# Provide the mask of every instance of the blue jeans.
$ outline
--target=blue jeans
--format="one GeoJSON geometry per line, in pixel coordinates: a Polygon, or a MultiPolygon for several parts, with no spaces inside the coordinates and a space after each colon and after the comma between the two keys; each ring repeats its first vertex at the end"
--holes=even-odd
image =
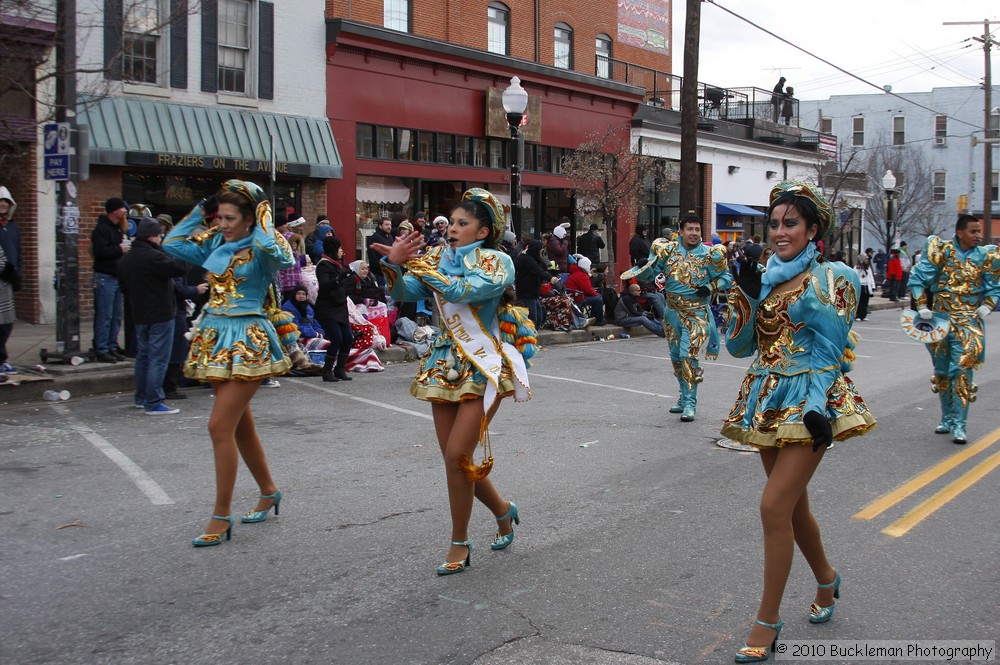
{"type": "Polygon", "coordinates": [[[660,337],[664,337],[665,333],[662,324],[658,321],[652,320],[645,316],[629,316],[616,321],[616,324],[621,326],[626,329],[638,326],[643,326],[653,333],[660,337]]]}
{"type": "Polygon", "coordinates": [[[163,322],[148,324],[135,324],[136,334],[137,350],[134,371],[136,389],[134,399],[136,405],[143,405],[147,411],[162,403],[165,397],[162,386],[169,362],[173,343],[174,319],[163,322]]]}
{"type": "Polygon", "coordinates": [[[664,314],[666,303],[664,294],[660,292],[646,292],[641,295],[648,299],[656,317],[662,321],[664,318],[664,314]]]}
{"type": "Polygon", "coordinates": [[[107,353],[118,348],[117,342],[122,320],[123,298],[117,277],[95,272],[94,277],[94,346],[97,353],[107,353]]]}
{"type": "Polygon", "coordinates": [[[584,297],[582,301],[578,303],[581,307],[588,306],[591,308],[591,316],[595,318],[598,325],[603,325],[606,323],[603,298],[600,295],[584,297]]]}
{"type": "Polygon", "coordinates": [[[530,320],[535,324],[536,329],[541,330],[544,320],[544,309],[539,299],[537,297],[532,299],[522,299],[521,304],[527,308],[530,320]]]}

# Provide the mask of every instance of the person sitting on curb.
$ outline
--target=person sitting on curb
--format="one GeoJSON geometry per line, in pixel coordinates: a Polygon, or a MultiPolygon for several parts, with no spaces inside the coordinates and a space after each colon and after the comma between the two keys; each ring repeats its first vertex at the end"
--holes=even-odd
{"type": "Polygon", "coordinates": [[[597,326],[606,325],[603,297],[593,288],[590,278],[591,260],[580,254],[574,256],[576,263],[569,263],[569,276],[566,280],[566,289],[572,293],[575,303],[580,307],[590,307],[591,315],[596,321],[597,326]]]}
{"type": "Polygon", "coordinates": [[[659,337],[665,337],[663,324],[654,318],[652,313],[643,310],[638,303],[641,293],[641,287],[636,283],[632,283],[622,292],[615,310],[615,323],[627,329],[637,326],[642,326],[659,337]]]}

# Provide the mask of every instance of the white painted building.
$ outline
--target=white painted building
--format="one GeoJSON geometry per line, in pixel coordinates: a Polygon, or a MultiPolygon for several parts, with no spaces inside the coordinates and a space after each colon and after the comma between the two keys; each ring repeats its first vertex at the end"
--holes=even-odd
{"type": "MultiPolygon", "coordinates": [[[[861,153],[883,146],[906,146],[919,150],[929,165],[933,175],[927,195],[933,202],[935,214],[939,215],[946,226],[960,212],[970,212],[978,216],[984,212],[984,187],[988,188],[991,202],[990,208],[993,219],[1000,218],[998,199],[998,174],[1000,170],[1000,151],[994,149],[992,173],[984,174],[984,145],[980,142],[974,146],[971,137],[984,138],[984,93],[980,86],[935,88],[928,92],[893,95],[882,93],[834,96],[824,100],[800,101],[800,127],[835,134],[844,156],[854,151],[861,153]]],[[[990,116],[991,128],[996,130],[1000,121],[1000,109],[994,108],[990,116]]],[[[1000,103],[1000,88],[994,86],[991,93],[995,104],[1000,103]]]]}

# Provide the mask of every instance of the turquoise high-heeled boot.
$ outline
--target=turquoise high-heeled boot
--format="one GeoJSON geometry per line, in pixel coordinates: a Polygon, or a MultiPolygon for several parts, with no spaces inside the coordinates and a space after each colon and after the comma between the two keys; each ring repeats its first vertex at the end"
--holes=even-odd
{"type": "Polygon", "coordinates": [[[470,539],[465,541],[452,541],[451,545],[464,546],[468,548],[467,556],[464,561],[454,562],[445,562],[436,568],[437,575],[448,575],[463,572],[466,568],[471,566],[471,559],[472,543],[470,539]]]}
{"type": "Polygon", "coordinates": [[[783,624],[780,620],[773,624],[758,620],[754,620],[756,624],[772,629],[776,631],[775,636],[770,646],[750,646],[745,643],[743,648],[739,649],[736,653],[734,659],[736,663],[745,663],[766,661],[776,646],[783,624]]]}
{"type": "Polygon", "coordinates": [[[934,375],[936,380],[934,389],[938,392],[942,415],[941,420],[934,431],[939,434],[947,434],[951,432],[954,415],[953,410],[953,397],[950,388],[950,382],[947,377],[934,375]]]}
{"type": "MultiPolygon", "coordinates": [[[[241,517],[241,523],[257,523],[265,521],[269,516],[270,508],[262,511],[250,510],[241,517]]],[[[279,512],[279,507],[282,497],[281,491],[277,490],[273,495],[260,495],[260,499],[273,499],[273,504],[274,514],[277,516],[279,512]]]]}
{"type": "MultiPolygon", "coordinates": [[[[828,622],[833,616],[835,607],[835,603],[825,607],[818,606],[815,602],[810,607],[809,622],[816,624],[828,622]]],[[[827,584],[820,584],[816,586],[821,589],[834,588],[833,598],[839,599],[839,590],[841,582],[841,575],[837,573],[834,582],[827,584]]]]}
{"type": "Polygon", "coordinates": [[[512,529],[511,533],[502,535],[498,531],[490,546],[492,550],[502,550],[509,546],[514,540],[513,526],[520,523],[518,511],[516,504],[513,501],[509,502],[510,508],[504,516],[496,518],[498,523],[506,519],[510,518],[512,521],[511,525],[512,529]]]}
{"type": "Polygon", "coordinates": [[[686,389],[683,398],[683,408],[680,420],[683,422],[690,422],[695,420],[696,410],[698,384],[696,384],[692,387],[686,389]]]}
{"type": "Polygon", "coordinates": [[[226,540],[231,540],[231,532],[232,528],[235,523],[235,518],[232,514],[227,516],[212,515],[212,519],[224,521],[228,521],[229,525],[225,532],[214,534],[205,533],[198,537],[194,538],[192,542],[194,547],[200,547],[213,546],[221,544],[224,536],[226,540]]]}

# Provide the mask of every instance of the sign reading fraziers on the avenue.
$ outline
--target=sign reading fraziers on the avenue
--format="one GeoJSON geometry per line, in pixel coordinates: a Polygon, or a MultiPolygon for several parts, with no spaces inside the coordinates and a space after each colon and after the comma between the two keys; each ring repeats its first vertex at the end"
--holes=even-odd
{"type": "MultiPolygon", "coordinates": [[[[198,170],[251,173],[270,174],[271,164],[270,160],[244,159],[217,156],[129,151],[125,153],[125,162],[129,165],[198,170]]],[[[282,162],[276,162],[275,170],[278,175],[310,176],[310,166],[306,164],[282,162]]]]}

